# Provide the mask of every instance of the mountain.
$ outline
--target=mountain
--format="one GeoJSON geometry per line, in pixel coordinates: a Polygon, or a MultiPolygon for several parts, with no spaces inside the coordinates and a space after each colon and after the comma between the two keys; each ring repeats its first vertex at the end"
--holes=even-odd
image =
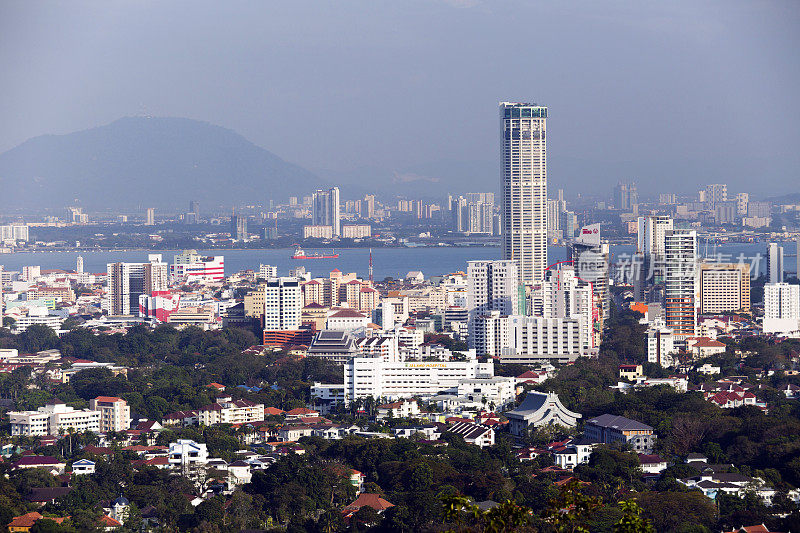
{"type": "Polygon", "coordinates": [[[71,204],[93,209],[104,208],[129,209],[146,207],[187,209],[189,200],[198,200],[204,208],[266,202],[270,199],[285,202],[289,196],[308,194],[326,184],[314,174],[252,143],[234,131],[196,120],[176,118],[127,117],[104,126],[63,135],[46,135],[34,138],[0,155],[0,208],[61,208],[71,204]]]}

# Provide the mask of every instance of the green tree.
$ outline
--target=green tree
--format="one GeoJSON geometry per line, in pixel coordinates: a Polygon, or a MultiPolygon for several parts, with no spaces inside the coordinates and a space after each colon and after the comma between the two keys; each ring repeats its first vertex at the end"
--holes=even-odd
{"type": "Polygon", "coordinates": [[[654,533],[655,531],[651,523],[641,516],[641,509],[634,500],[625,500],[618,503],[623,515],[614,525],[613,530],[614,533],[654,533]]]}

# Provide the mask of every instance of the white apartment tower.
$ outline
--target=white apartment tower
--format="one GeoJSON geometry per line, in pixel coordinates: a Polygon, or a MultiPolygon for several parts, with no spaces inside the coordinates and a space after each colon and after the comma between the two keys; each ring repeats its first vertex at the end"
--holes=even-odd
{"type": "Polygon", "coordinates": [[[300,328],[301,322],[301,312],[303,304],[302,290],[298,279],[290,277],[279,277],[268,280],[264,287],[265,294],[264,323],[264,329],[271,330],[296,330],[300,328]]]}
{"type": "Polygon", "coordinates": [[[513,315],[519,313],[519,291],[520,283],[517,263],[513,261],[499,260],[501,261],[469,261],[467,272],[467,308],[469,312],[468,326],[469,330],[470,346],[475,347],[475,325],[478,318],[493,311],[499,311],[501,315],[513,315]]]}
{"type": "Polygon", "coordinates": [[[764,299],[765,305],[763,327],[764,333],[788,333],[800,330],[800,285],[794,285],[786,283],[767,283],[764,289],[764,299]]]}
{"type": "Polygon", "coordinates": [[[547,265],[547,192],[546,137],[546,126],[547,108],[536,104],[501,102],[499,106],[501,126],[502,164],[502,259],[518,261],[520,280],[527,285],[542,281],[547,265]]]}
{"type": "Polygon", "coordinates": [[[665,237],[664,253],[665,263],[665,317],[666,327],[672,329],[676,337],[683,338],[696,335],[699,292],[698,262],[697,253],[697,231],[677,229],[667,231],[665,237]]]}

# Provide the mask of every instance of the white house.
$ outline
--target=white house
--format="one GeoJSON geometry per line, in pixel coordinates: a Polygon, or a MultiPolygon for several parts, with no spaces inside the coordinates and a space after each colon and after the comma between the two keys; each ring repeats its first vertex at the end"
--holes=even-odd
{"type": "Polygon", "coordinates": [[[171,467],[176,467],[199,465],[205,465],[208,461],[208,453],[206,444],[199,444],[192,440],[182,439],[169,445],[168,460],[171,467]]]}
{"type": "Polygon", "coordinates": [[[72,475],[78,475],[95,474],[95,462],[91,461],[87,459],[81,459],[72,463],[72,475]]]}
{"type": "Polygon", "coordinates": [[[376,418],[380,420],[386,418],[408,418],[417,416],[421,413],[417,402],[415,399],[406,399],[378,406],[377,411],[376,418]]]}

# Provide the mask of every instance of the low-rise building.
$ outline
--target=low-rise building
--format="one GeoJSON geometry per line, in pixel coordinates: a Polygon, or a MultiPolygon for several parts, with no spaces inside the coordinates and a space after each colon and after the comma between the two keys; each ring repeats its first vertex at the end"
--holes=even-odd
{"type": "Polygon", "coordinates": [[[610,444],[615,442],[630,443],[636,453],[651,454],[655,442],[656,436],[652,427],[646,424],[620,416],[606,414],[587,420],[584,429],[584,438],[592,442],[610,444]]]}
{"type": "Polygon", "coordinates": [[[523,436],[530,426],[537,427],[550,424],[560,425],[566,427],[575,427],[581,415],[565,408],[555,393],[549,393],[529,392],[519,406],[505,415],[509,420],[509,429],[512,435],[523,436]]]}
{"type": "Polygon", "coordinates": [[[208,461],[208,453],[206,444],[200,444],[192,440],[186,439],[182,439],[169,444],[168,461],[170,466],[178,468],[205,465],[208,461]]]}
{"type": "Polygon", "coordinates": [[[627,379],[633,381],[643,376],[643,369],[641,364],[623,364],[619,366],[619,377],[623,379],[627,379]]]}
{"type": "Polygon", "coordinates": [[[61,402],[47,405],[35,411],[8,412],[11,425],[11,435],[16,436],[20,435],[31,436],[57,435],[66,433],[71,430],[75,432],[91,431],[96,433],[100,433],[100,412],[87,409],[77,410],[61,402]]]}
{"type": "Polygon", "coordinates": [[[465,442],[475,445],[481,448],[495,445],[495,431],[491,428],[469,422],[455,422],[448,427],[446,432],[462,436],[465,442]]]}
{"type": "Polygon", "coordinates": [[[264,420],[264,405],[255,403],[244,399],[234,400],[229,397],[224,398],[220,398],[214,403],[198,410],[197,417],[199,425],[210,425],[223,423],[232,424],[240,424],[264,420]]]}
{"type": "Polygon", "coordinates": [[[408,418],[420,415],[420,410],[417,401],[413,399],[408,400],[402,400],[378,406],[376,417],[377,419],[392,418],[408,418]]]}

